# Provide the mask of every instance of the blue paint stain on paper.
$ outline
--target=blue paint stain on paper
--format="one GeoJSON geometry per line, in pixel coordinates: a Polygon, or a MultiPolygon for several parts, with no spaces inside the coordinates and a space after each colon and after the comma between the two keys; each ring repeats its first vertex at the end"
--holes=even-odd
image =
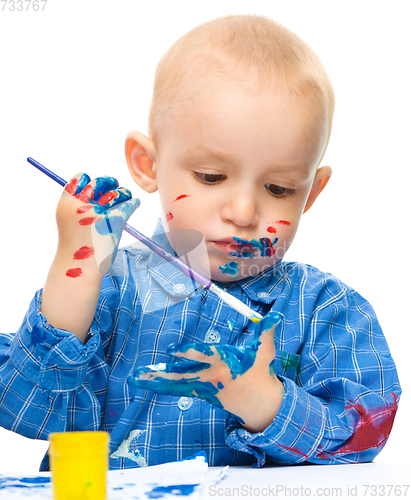
{"type": "Polygon", "coordinates": [[[180,484],[179,485],[163,486],[158,486],[153,488],[151,492],[146,493],[147,497],[151,499],[160,498],[167,494],[175,495],[180,496],[185,496],[189,495],[193,493],[195,487],[200,486],[197,484],[188,484],[184,485],[180,484]]]}
{"type": "Polygon", "coordinates": [[[6,477],[0,477],[0,489],[15,488],[43,488],[49,486],[51,482],[51,478],[46,476],[26,477],[20,478],[10,477],[4,476],[6,477]]]}

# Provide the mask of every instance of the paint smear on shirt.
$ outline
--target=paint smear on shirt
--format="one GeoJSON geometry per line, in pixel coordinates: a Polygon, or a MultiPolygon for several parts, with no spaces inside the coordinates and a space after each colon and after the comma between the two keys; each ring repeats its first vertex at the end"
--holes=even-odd
{"type": "Polygon", "coordinates": [[[235,321],[233,320],[227,320],[228,328],[229,326],[230,331],[234,331],[233,330],[235,326],[235,321]]]}
{"type": "Polygon", "coordinates": [[[359,417],[353,433],[344,446],[336,452],[327,452],[323,450],[318,454],[318,458],[328,458],[331,456],[362,452],[372,448],[382,446],[387,440],[391,430],[397,409],[398,397],[393,393],[391,393],[394,399],[393,403],[387,405],[374,413],[368,413],[361,404],[355,404],[345,407],[346,412],[353,410],[358,413],[359,417]]]}
{"type": "Polygon", "coordinates": [[[138,449],[136,442],[141,435],[147,431],[143,430],[137,430],[130,431],[129,437],[123,441],[123,442],[116,451],[111,454],[109,458],[127,458],[135,462],[140,467],[147,467],[146,461],[138,449]]]}
{"type": "Polygon", "coordinates": [[[80,268],[71,268],[73,269],[68,269],[66,272],[66,276],[74,278],[81,276],[82,272],[82,269],[80,268]]]}

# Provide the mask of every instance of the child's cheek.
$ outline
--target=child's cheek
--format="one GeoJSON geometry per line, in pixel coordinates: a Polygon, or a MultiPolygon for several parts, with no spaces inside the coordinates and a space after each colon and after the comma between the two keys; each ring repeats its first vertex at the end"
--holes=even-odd
{"type": "Polygon", "coordinates": [[[275,238],[279,238],[273,247],[277,258],[282,258],[290,246],[294,238],[296,232],[296,228],[298,225],[297,221],[292,220],[287,218],[280,218],[275,220],[268,223],[266,229],[266,236],[271,240],[275,241],[275,238]]]}
{"type": "Polygon", "coordinates": [[[191,195],[187,193],[180,193],[173,199],[167,204],[167,208],[164,213],[163,222],[169,224],[170,227],[177,226],[181,225],[182,221],[189,210],[189,203],[191,195]]]}

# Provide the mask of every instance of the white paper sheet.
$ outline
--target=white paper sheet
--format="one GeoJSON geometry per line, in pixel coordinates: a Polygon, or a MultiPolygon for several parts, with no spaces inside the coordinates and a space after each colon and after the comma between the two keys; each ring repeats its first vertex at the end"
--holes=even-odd
{"type": "MultiPolygon", "coordinates": [[[[160,498],[165,500],[183,496],[190,500],[199,499],[205,486],[219,481],[224,477],[227,468],[210,475],[205,454],[201,453],[188,459],[145,468],[128,469],[108,472],[107,489],[107,500],[155,499],[160,498]]],[[[31,500],[53,499],[51,473],[40,473],[34,476],[17,476],[13,477],[0,474],[0,500],[12,500],[29,498],[31,500]]]]}

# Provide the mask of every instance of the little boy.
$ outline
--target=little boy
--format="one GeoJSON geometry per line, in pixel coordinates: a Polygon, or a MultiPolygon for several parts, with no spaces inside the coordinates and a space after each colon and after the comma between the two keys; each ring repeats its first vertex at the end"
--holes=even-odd
{"type": "MultiPolygon", "coordinates": [[[[124,225],[139,203],[112,178],[91,179],[80,173],[67,184],[57,210],[59,246],[43,290],[36,293],[18,334],[0,336],[0,425],[31,438],[47,439],[50,432],[104,430],[111,436],[110,469],[160,464],[184,458],[204,449],[210,465],[285,464],[309,463],[326,464],[371,461],[383,447],[391,430],[401,390],[393,360],[373,309],[360,295],[333,276],[306,265],[282,260],[295,235],[302,215],[310,208],[329,180],[331,167],[319,167],[329,140],[335,99],[329,78],[313,51],[293,33],[269,20],[255,16],[230,16],[201,25],[177,41],[158,64],[149,121],[149,137],[131,131],[126,140],[126,158],[133,180],[149,194],[158,190],[165,216],[152,238],[172,253],[185,230],[202,233],[208,257],[191,263],[199,272],[209,272],[212,279],[265,318],[257,324],[244,317],[147,249],[133,246],[116,251],[124,225]]],[[[47,455],[40,468],[48,469],[47,455]]]]}

